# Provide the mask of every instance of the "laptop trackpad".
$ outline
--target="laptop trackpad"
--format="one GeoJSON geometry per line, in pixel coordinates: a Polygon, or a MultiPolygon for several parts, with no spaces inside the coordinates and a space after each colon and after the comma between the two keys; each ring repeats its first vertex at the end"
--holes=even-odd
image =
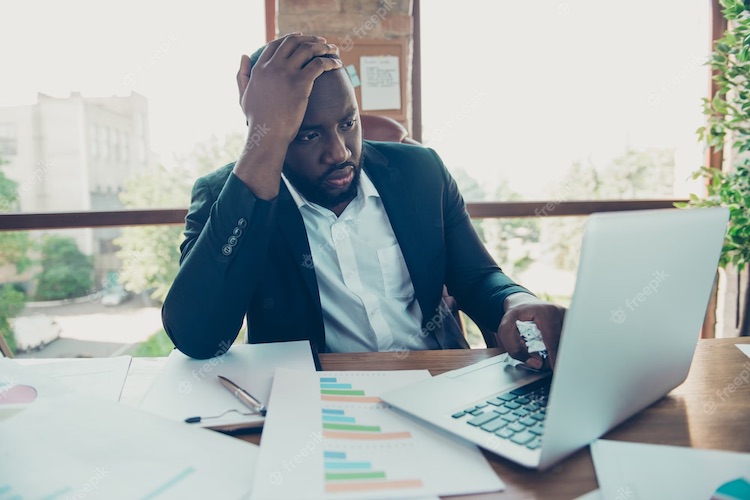
{"type": "Polygon", "coordinates": [[[481,397],[485,395],[491,395],[506,390],[510,390],[518,386],[527,384],[546,375],[540,374],[515,366],[516,362],[505,353],[460,369],[447,372],[439,376],[449,378],[470,389],[471,394],[481,397]]]}

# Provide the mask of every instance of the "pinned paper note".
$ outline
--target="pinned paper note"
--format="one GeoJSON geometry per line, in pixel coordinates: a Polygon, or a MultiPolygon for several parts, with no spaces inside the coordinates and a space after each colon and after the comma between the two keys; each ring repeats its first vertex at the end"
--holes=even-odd
{"type": "Polygon", "coordinates": [[[363,56],[360,58],[362,111],[379,110],[401,110],[401,92],[399,66],[399,56],[363,56]]]}

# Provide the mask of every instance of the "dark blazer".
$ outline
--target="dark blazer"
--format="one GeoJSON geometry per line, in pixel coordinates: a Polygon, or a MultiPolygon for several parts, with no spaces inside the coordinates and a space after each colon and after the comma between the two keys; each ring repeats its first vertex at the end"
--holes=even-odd
{"type": "MultiPolygon", "coordinates": [[[[270,202],[256,198],[250,189],[232,173],[232,163],[196,181],[186,222],[185,240],[181,246],[181,267],[163,306],[162,313],[165,330],[178,349],[194,358],[208,358],[224,352],[236,338],[246,314],[248,325],[248,338],[251,343],[291,340],[310,339],[320,351],[325,351],[325,335],[316,277],[302,217],[285,184],[281,182],[279,196],[270,202]]],[[[485,331],[496,331],[502,316],[504,299],[510,294],[527,290],[516,284],[504,274],[489,255],[474,230],[456,184],[435,152],[425,147],[393,143],[363,141],[364,169],[379,192],[405,260],[423,316],[422,335],[435,335],[441,347],[461,347],[444,328],[454,321],[443,312],[442,290],[444,284],[463,310],[485,331]]]]}

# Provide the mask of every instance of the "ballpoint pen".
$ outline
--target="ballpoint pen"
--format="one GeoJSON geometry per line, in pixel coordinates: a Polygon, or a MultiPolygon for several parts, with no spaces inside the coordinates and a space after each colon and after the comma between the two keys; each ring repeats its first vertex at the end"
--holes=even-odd
{"type": "Polygon", "coordinates": [[[266,407],[254,397],[245,390],[227,378],[220,375],[217,376],[222,385],[244,404],[264,417],[266,414],[266,407]]]}

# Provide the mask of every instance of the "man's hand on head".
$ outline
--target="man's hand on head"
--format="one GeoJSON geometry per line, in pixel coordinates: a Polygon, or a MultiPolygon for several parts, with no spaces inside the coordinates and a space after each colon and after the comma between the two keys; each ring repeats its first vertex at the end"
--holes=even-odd
{"type": "Polygon", "coordinates": [[[553,303],[542,301],[530,294],[519,292],[507,297],[504,304],[505,312],[496,333],[496,338],[499,346],[505,348],[511,357],[521,361],[525,361],[528,366],[535,369],[549,368],[554,369],[563,321],[566,309],[553,303]],[[540,353],[529,353],[524,340],[519,332],[516,321],[534,321],[541,333],[548,355],[545,360],[540,353]]]}
{"type": "Polygon", "coordinates": [[[246,55],[242,56],[237,78],[240,105],[251,129],[255,126],[261,126],[274,138],[288,144],[293,140],[302,122],[315,79],[324,72],[341,68],[342,64],[338,57],[338,47],[332,44],[328,44],[324,38],[296,33],[292,33],[270,42],[263,51],[255,65],[251,69],[250,58],[246,55]]]}

